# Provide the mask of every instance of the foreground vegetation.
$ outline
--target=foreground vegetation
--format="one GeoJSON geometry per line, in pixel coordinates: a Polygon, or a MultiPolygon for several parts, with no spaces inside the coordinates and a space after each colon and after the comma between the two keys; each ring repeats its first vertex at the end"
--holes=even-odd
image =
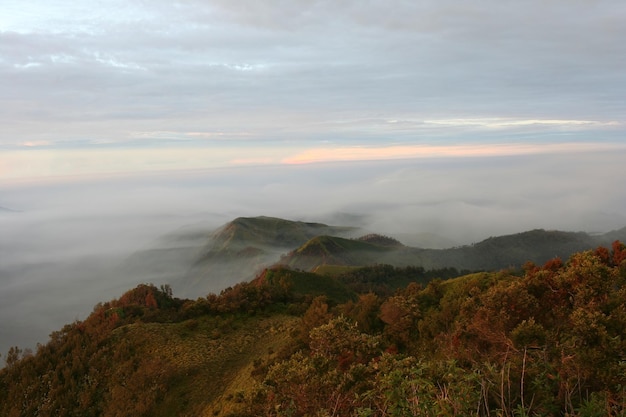
{"type": "Polygon", "coordinates": [[[65,326],[33,353],[12,349],[5,357],[6,367],[0,371],[0,416],[159,416],[163,415],[300,416],[625,416],[626,412],[626,246],[616,241],[611,248],[578,253],[565,262],[555,259],[540,267],[528,262],[521,271],[482,272],[454,278],[455,270],[426,271],[413,267],[328,268],[328,276],[279,268],[267,270],[255,280],[197,300],[175,299],[168,287],[141,285],[115,300],[96,306],[89,318],[65,326]]]}

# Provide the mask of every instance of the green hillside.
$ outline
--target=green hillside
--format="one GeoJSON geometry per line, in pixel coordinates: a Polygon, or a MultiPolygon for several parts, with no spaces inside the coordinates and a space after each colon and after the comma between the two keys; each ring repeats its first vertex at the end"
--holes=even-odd
{"type": "Polygon", "coordinates": [[[364,240],[354,239],[349,239],[326,235],[314,237],[296,250],[291,252],[281,260],[281,264],[285,264],[294,269],[312,270],[321,265],[366,265],[373,264],[375,259],[380,258],[380,254],[393,250],[394,246],[382,245],[364,240]]]}
{"type": "MultiPolygon", "coordinates": [[[[385,264],[402,267],[409,266],[419,266],[428,269],[454,268],[460,271],[495,270],[506,268],[519,268],[527,261],[543,263],[555,257],[567,258],[573,253],[594,248],[600,245],[610,245],[613,240],[626,240],[626,228],[599,235],[591,235],[581,232],[548,231],[540,229],[509,235],[489,238],[475,244],[445,249],[424,249],[407,246],[393,238],[373,233],[358,237],[359,230],[355,228],[288,220],[264,216],[234,219],[210,235],[202,248],[181,248],[176,254],[172,251],[151,262],[154,278],[172,276],[172,282],[181,294],[192,298],[254,278],[266,267],[276,264],[307,271],[312,271],[331,266],[363,266],[385,264]],[[165,261],[165,255],[180,261],[190,256],[195,257],[190,267],[185,269],[165,261]]],[[[138,257],[128,265],[138,264],[160,253],[145,253],[149,256],[138,257]]]]}
{"type": "Polygon", "coordinates": [[[249,248],[261,250],[266,247],[289,248],[297,247],[313,237],[325,234],[342,235],[352,232],[354,228],[329,226],[324,224],[294,221],[271,217],[262,216],[249,218],[240,217],[227,224],[215,232],[207,246],[206,256],[210,257],[220,253],[237,254],[249,248]]]}
{"type": "Polygon", "coordinates": [[[489,270],[497,270],[507,268],[521,268],[525,262],[543,263],[555,257],[566,259],[573,253],[594,248],[600,245],[609,245],[614,240],[626,239],[626,228],[605,235],[591,236],[582,232],[549,231],[538,229],[516,234],[489,238],[475,244],[447,249],[419,249],[397,244],[381,244],[371,240],[345,239],[325,236],[312,239],[283,258],[279,263],[306,270],[314,270],[326,265],[361,266],[380,264],[388,264],[398,266],[420,266],[428,269],[453,268],[466,271],[489,270]],[[608,240],[614,237],[619,239],[608,240]]]}
{"type": "Polygon", "coordinates": [[[241,217],[233,220],[220,228],[211,235],[202,249],[193,266],[179,284],[184,293],[195,296],[207,294],[212,288],[222,288],[233,285],[244,280],[250,280],[264,268],[278,261],[282,255],[306,242],[313,237],[326,234],[344,236],[355,233],[356,229],[350,227],[330,226],[325,224],[294,221],[271,217],[262,216],[249,218],[241,217]]]}
{"type": "Polygon", "coordinates": [[[193,301],[174,298],[169,287],[140,286],[111,301],[97,305],[90,317],[64,326],[33,353],[13,348],[4,356],[6,367],[0,370],[0,416],[312,416],[317,415],[362,416],[623,416],[626,412],[626,338],[626,246],[616,241],[611,247],[576,253],[565,262],[555,258],[542,266],[527,262],[521,275],[506,271],[477,273],[446,279],[451,269],[440,270],[441,275],[417,267],[402,268],[382,265],[349,269],[330,276],[281,268],[266,270],[254,280],[193,301]]]}
{"type": "Polygon", "coordinates": [[[280,267],[265,270],[260,276],[255,279],[252,283],[258,285],[267,285],[271,287],[283,288],[293,299],[304,298],[310,298],[319,296],[323,296],[332,303],[337,304],[356,298],[356,293],[350,289],[340,281],[329,276],[313,273],[300,271],[296,271],[289,269],[280,267]]]}

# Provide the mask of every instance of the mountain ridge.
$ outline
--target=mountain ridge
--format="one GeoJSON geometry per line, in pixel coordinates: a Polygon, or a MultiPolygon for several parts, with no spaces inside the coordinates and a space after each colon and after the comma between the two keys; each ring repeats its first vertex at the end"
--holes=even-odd
{"type": "Polygon", "coordinates": [[[186,275],[181,286],[185,294],[205,295],[214,287],[224,288],[242,281],[253,279],[262,269],[275,263],[287,252],[315,237],[326,234],[349,236],[355,234],[358,229],[354,227],[332,226],[321,223],[289,220],[270,216],[259,216],[255,217],[238,217],[220,227],[209,235],[192,268],[186,275]]]}
{"type": "Polygon", "coordinates": [[[366,242],[357,248],[356,242],[352,244],[352,252],[345,249],[351,246],[346,244],[346,240],[327,236],[321,246],[319,239],[314,238],[281,259],[280,264],[303,270],[313,270],[323,265],[364,266],[378,264],[388,264],[396,266],[419,266],[429,269],[451,267],[460,270],[497,270],[507,268],[519,268],[527,261],[541,264],[553,258],[567,259],[572,253],[595,248],[603,245],[608,246],[615,240],[626,240],[626,227],[602,235],[594,236],[584,232],[569,232],[554,230],[536,229],[518,233],[488,238],[474,244],[446,249],[423,249],[400,245],[383,248],[366,242]]]}
{"type": "MultiPolygon", "coordinates": [[[[251,280],[265,268],[275,264],[308,271],[312,271],[324,266],[364,266],[380,264],[399,266],[419,266],[428,270],[450,267],[465,271],[476,270],[496,270],[504,268],[519,268],[528,260],[539,264],[556,257],[567,259],[571,253],[594,248],[601,245],[609,246],[615,240],[626,241],[626,227],[601,234],[538,229],[500,236],[493,236],[472,244],[441,249],[433,249],[408,246],[391,237],[356,227],[333,226],[322,223],[298,221],[266,216],[252,217],[238,217],[211,232],[207,232],[203,243],[196,235],[197,248],[177,249],[181,255],[155,252],[149,256],[156,257],[155,264],[164,264],[169,259],[178,256],[181,262],[189,262],[188,268],[171,269],[172,283],[177,292],[186,297],[196,297],[228,287],[242,281],[251,280]]],[[[165,271],[167,265],[156,269],[165,271]]],[[[141,258],[135,264],[141,265],[141,258]]]]}

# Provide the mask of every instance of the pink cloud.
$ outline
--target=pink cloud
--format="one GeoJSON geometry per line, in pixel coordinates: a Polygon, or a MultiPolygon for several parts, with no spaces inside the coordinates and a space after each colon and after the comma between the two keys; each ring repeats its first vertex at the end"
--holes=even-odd
{"type": "Polygon", "coordinates": [[[21,143],[22,146],[27,147],[33,147],[50,146],[51,144],[51,142],[43,140],[38,140],[40,141],[26,141],[21,143]]]}
{"type": "Polygon", "coordinates": [[[498,156],[546,153],[591,151],[617,148],[624,149],[626,145],[587,143],[562,143],[558,144],[494,144],[456,145],[394,145],[382,147],[359,147],[317,148],[309,149],[283,159],[282,164],[303,164],[319,162],[348,161],[379,160],[417,158],[448,157],[465,157],[498,156]]]}

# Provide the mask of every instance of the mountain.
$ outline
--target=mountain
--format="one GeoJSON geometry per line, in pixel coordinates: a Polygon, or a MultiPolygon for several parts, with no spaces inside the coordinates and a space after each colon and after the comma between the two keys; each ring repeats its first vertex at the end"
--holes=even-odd
{"type": "Polygon", "coordinates": [[[417,232],[413,233],[407,232],[402,233],[397,233],[393,236],[408,246],[421,248],[436,249],[444,249],[459,246],[458,242],[439,235],[434,233],[426,232],[417,232]]]}
{"type": "Polygon", "coordinates": [[[278,263],[303,270],[314,270],[324,265],[362,266],[380,264],[388,264],[398,266],[420,266],[427,269],[436,269],[448,267],[460,270],[497,270],[507,268],[519,268],[527,261],[542,264],[553,258],[567,259],[572,253],[595,248],[600,245],[609,246],[613,240],[626,240],[626,228],[604,234],[595,236],[582,232],[548,231],[540,229],[509,235],[489,238],[475,244],[447,249],[423,249],[410,247],[399,244],[387,246],[373,242],[343,239],[326,236],[313,238],[297,249],[292,251],[278,263]]]}
{"type": "MultiPolygon", "coordinates": [[[[243,281],[252,279],[268,266],[276,264],[306,271],[340,272],[346,268],[380,264],[423,267],[427,270],[453,268],[459,271],[484,270],[495,270],[512,267],[519,268],[528,260],[541,265],[556,256],[566,260],[571,253],[594,248],[601,245],[608,246],[615,240],[626,241],[626,227],[603,234],[590,235],[582,232],[548,231],[541,229],[503,236],[489,238],[475,244],[444,249],[428,249],[404,245],[394,238],[372,233],[356,238],[365,231],[356,227],[330,226],[326,224],[288,220],[263,216],[237,218],[214,231],[191,230],[179,231],[163,238],[152,248],[135,253],[118,269],[119,273],[131,277],[142,277],[138,282],[169,283],[181,297],[194,298],[222,290],[243,281]]],[[[407,232],[401,236],[410,237],[420,235],[407,232]]]]}
{"type": "Polygon", "coordinates": [[[207,247],[206,259],[213,256],[236,255],[245,254],[253,248],[252,252],[262,251],[274,248],[292,248],[305,242],[310,238],[324,234],[345,235],[355,230],[354,228],[329,226],[325,224],[294,221],[271,217],[262,216],[249,218],[242,217],[235,219],[216,231],[207,247]]]}
{"type": "Polygon", "coordinates": [[[611,231],[605,234],[601,234],[593,235],[594,240],[598,242],[599,245],[608,246],[613,242],[617,240],[622,241],[626,241],[626,227],[611,231]]]}
{"type": "Polygon", "coordinates": [[[404,247],[398,242],[397,244],[382,243],[372,236],[359,239],[349,239],[325,235],[315,237],[310,240],[300,247],[281,259],[280,264],[286,265],[294,269],[311,270],[323,265],[339,265],[358,266],[374,264],[379,259],[385,259],[389,252],[393,252],[399,250],[404,247]]]}
{"type": "Polygon", "coordinates": [[[541,229],[537,229],[520,233],[496,237],[491,237],[475,244],[461,247],[441,250],[426,250],[420,254],[425,263],[435,268],[445,266],[469,270],[495,270],[512,267],[519,268],[527,261],[542,264],[554,258],[568,259],[572,253],[598,247],[598,242],[586,233],[579,232],[548,231],[541,229]]]}
{"type": "Polygon", "coordinates": [[[296,221],[261,216],[237,218],[210,234],[205,245],[199,249],[197,257],[193,265],[176,286],[178,292],[187,297],[195,297],[226,288],[244,280],[250,280],[266,267],[274,264],[307,271],[314,271],[331,266],[354,267],[381,264],[397,266],[418,266],[430,270],[453,268],[459,271],[496,270],[507,268],[519,268],[527,261],[541,264],[556,257],[567,259],[572,253],[595,248],[601,245],[608,246],[615,240],[626,240],[626,227],[604,234],[592,235],[582,232],[569,232],[539,229],[503,236],[491,237],[475,244],[444,249],[425,249],[404,245],[394,238],[372,233],[356,238],[362,229],[353,227],[331,226],[325,224],[296,221]]]}
{"type": "Polygon", "coordinates": [[[353,227],[330,226],[326,224],[288,220],[271,217],[263,216],[259,217],[243,217],[237,218],[223,226],[210,235],[193,266],[181,284],[181,290],[186,295],[203,295],[218,288],[226,288],[244,280],[250,280],[265,267],[278,261],[283,254],[320,235],[351,236],[356,234],[358,229],[353,227]]]}

